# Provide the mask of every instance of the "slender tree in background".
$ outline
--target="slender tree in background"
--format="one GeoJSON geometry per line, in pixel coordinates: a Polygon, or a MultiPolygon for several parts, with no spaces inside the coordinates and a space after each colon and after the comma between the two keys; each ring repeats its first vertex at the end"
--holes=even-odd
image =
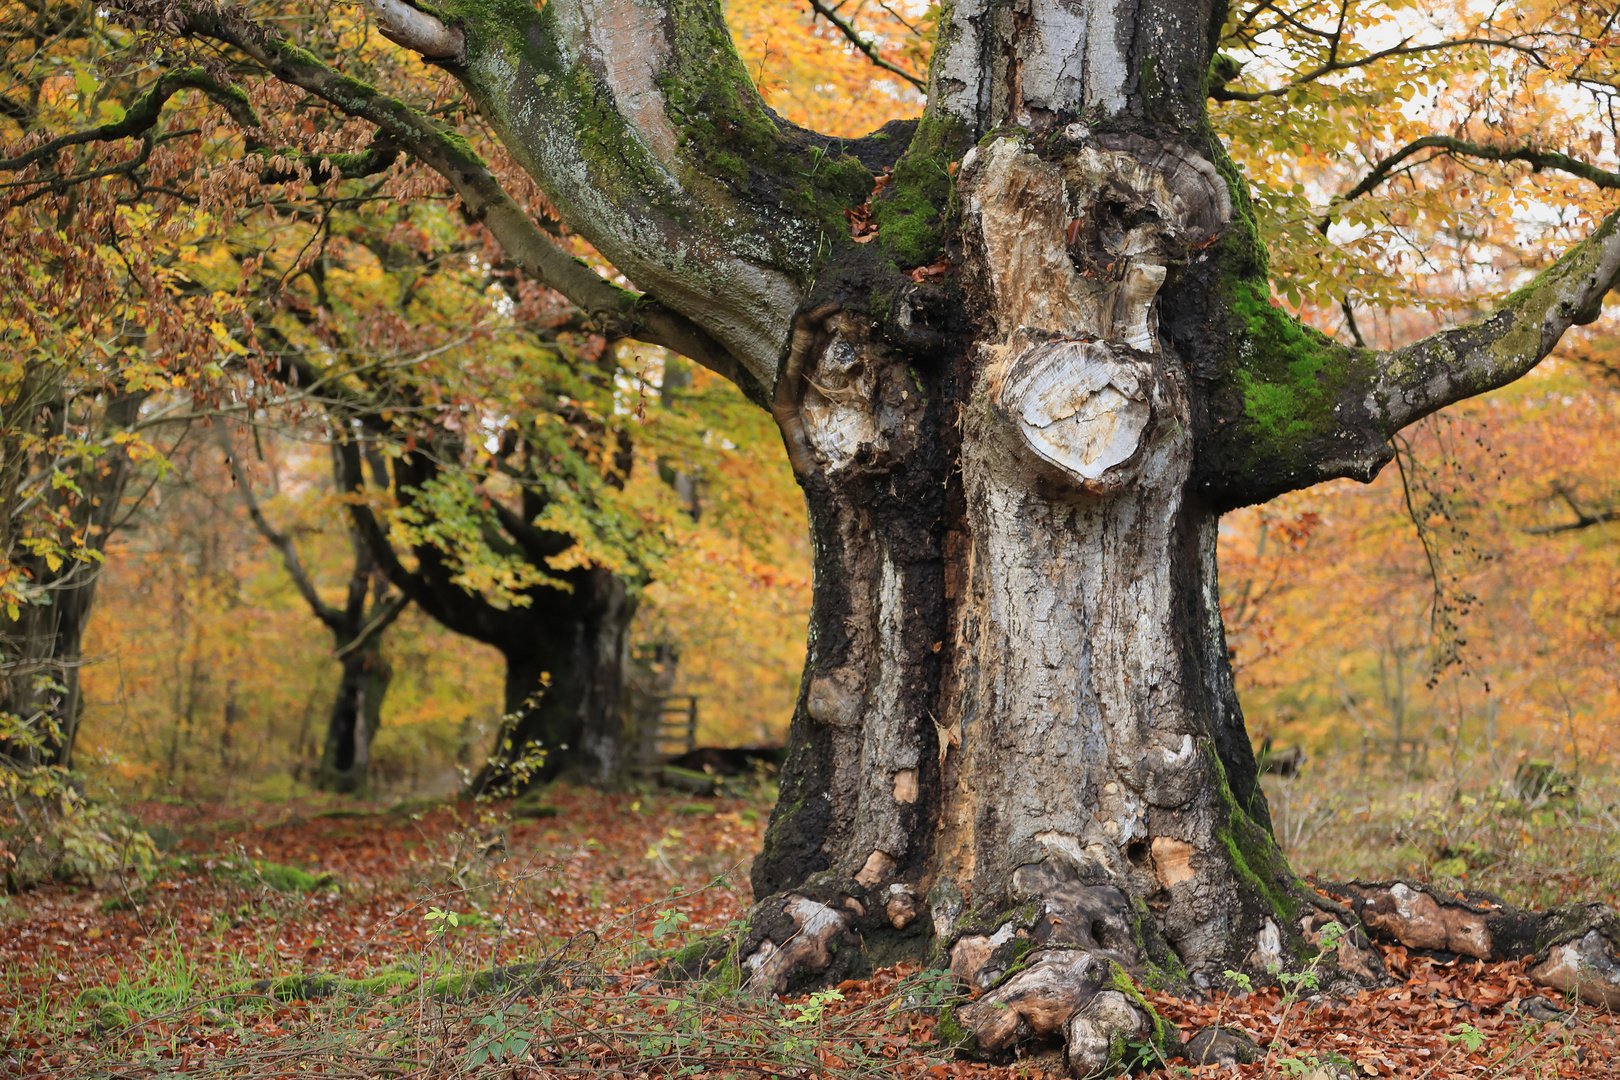
{"type": "MultiPolygon", "coordinates": [[[[763,105],[715,4],[555,0],[545,5],[375,2],[382,33],[455,77],[561,219],[641,291],[633,293],[571,257],[445,122],[351,76],[242,11],[153,2],[124,8],[170,38],[222,45],[244,78],[261,72],[317,98],[437,171],[525,274],[567,296],[603,333],[666,346],[731,379],[776,418],[808,504],[816,552],[816,596],[807,666],[779,802],[753,882],[761,902],[739,948],[755,979],[780,988],[846,971],[859,958],[931,951],[989,994],[953,1013],[962,1039],[994,1054],[1031,1035],[1064,1035],[1074,1070],[1088,1073],[1145,1023],[1136,1005],[1105,987],[1114,962],[1208,985],[1230,968],[1260,973],[1300,958],[1347,909],[1300,882],[1277,850],[1231,677],[1215,578],[1219,514],[1338,476],[1369,480],[1394,456],[1388,440],[1425,415],[1529,372],[1571,326],[1595,320],[1620,271],[1614,216],[1478,318],[1394,349],[1344,345],[1306,328],[1273,302],[1265,243],[1246,183],[1211,129],[1208,99],[1294,99],[1325,75],[1385,60],[1410,66],[1429,47],[1409,41],[1380,56],[1348,42],[1344,8],[1301,51],[1320,60],[1263,89],[1230,89],[1239,65],[1215,52],[1229,13],[1200,0],[1093,0],[1015,9],[964,2],[942,12],[924,116],[857,140],[829,139],[780,120],[763,105]]],[[[1613,915],[1569,916],[1517,936],[1477,911],[1447,947],[1477,955],[1535,939],[1534,976],[1603,1001],[1619,986],[1613,915]]],[[[1470,161],[1519,160],[1614,188],[1620,177],[1564,154],[1437,135],[1397,149],[1335,203],[1324,226],[1424,152],[1470,161]]],[[[1533,26],[1476,27],[1474,46],[1546,54],[1602,29],[1554,9],[1533,26]]],[[[1353,934],[1332,959],[1339,978],[1377,978],[1378,956],[1353,934]]],[[[1364,908],[1368,926],[1403,926],[1410,907],[1398,889],[1364,908]]]]}
{"type": "MultiPolygon", "coordinates": [[[[382,652],[382,636],[410,602],[403,593],[393,593],[371,550],[353,527],[348,536],[352,559],[344,604],[340,607],[325,603],[305,569],[291,534],[276,529],[266,517],[253,491],[251,479],[243,470],[234,451],[227,422],[220,420],[214,430],[233,477],[239,498],[256,529],[277,552],[287,573],[313,614],[333,633],[334,657],[341,663],[342,670],[314,780],[319,788],[344,792],[364,791],[370,762],[370,744],[380,726],[382,706],[393,673],[382,652]]],[[[341,485],[341,453],[333,451],[334,474],[341,485]]]]}
{"type": "Polygon", "coordinates": [[[44,363],[23,374],[11,398],[0,450],[0,542],[20,594],[0,620],[0,713],[13,718],[14,728],[0,728],[0,752],[19,765],[69,765],[84,705],[80,688],[84,630],[92,608],[106,544],[121,523],[123,494],[132,472],[132,458],[124,443],[148,394],[124,389],[64,385],[64,365],[44,363]]]}

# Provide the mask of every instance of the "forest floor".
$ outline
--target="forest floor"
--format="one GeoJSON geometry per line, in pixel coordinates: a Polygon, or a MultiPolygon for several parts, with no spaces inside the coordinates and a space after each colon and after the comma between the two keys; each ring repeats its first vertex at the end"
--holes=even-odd
{"type": "MultiPolygon", "coordinates": [[[[997,1067],[954,1060],[935,1040],[933,1008],[951,989],[932,973],[894,968],[806,999],[759,998],[700,983],[664,990],[648,979],[673,948],[740,918],[750,901],[746,870],[762,839],[769,794],[716,799],[556,790],[525,819],[505,807],[307,802],[220,807],[143,804],[133,808],[166,851],[162,872],[147,885],[50,883],[0,901],[0,1077],[133,1076],[535,1077],[731,1075],[741,1077],[1032,1077],[1061,1074],[1062,1061],[1049,1052],[997,1067]]],[[[1620,1019],[1530,986],[1520,966],[1386,951],[1395,984],[1348,1000],[1284,1000],[1275,989],[1189,1001],[1150,991],[1149,1000],[1185,1032],[1215,1022],[1243,1029],[1270,1053],[1254,1065],[1192,1069],[1178,1059],[1145,1062],[1143,1076],[1500,1078],[1620,1076],[1620,1019]]],[[[1620,903],[1620,825],[1613,786],[1529,807],[1428,782],[1312,785],[1309,777],[1272,786],[1278,830],[1299,869],[1343,877],[1392,873],[1497,890],[1512,902],[1544,904],[1585,897],[1620,903]]]]}

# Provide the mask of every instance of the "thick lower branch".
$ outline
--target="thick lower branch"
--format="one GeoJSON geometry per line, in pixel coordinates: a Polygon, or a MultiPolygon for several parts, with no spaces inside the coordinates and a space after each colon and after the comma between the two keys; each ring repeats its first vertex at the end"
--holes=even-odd
{"type": "Polygon", "coordinates": [[[320,97],[345,114],[375,123],[392,141],[427,164],[447,180],[473,216],[483,222],[507,252],[530,275],[585,310],[609,337],[627,337],[672,349],[736,382],[740,370],[735,359],[701,327],[664,306],[605,280],[591,268],[556,247],[501,186],[487,166],[464,141],[435,120],[364,83],[337,72],[314,55],[283,40],[248,33],[244,27],[225,19],[193,14],[188,27],[191,33],[228,43],[254,59],[276,77],[320,97]]]}

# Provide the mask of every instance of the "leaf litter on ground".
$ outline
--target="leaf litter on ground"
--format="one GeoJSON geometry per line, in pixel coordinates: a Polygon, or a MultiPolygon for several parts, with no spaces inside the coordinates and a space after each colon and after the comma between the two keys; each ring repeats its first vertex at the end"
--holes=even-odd
{"type": "MultiPolygon", "coordinates": [[[[712,812],[695,815],[685,797],[613,795],[559,789],[546,795],[557,815],[521,821],[473,804],[415,805],[408,814],[323,815],[314,805],[222,809],[151,804],[137,808],[144,822],[173,839],[169,867],[145,889],[112,882],[46,885],[5,902],[0,917],[0,1076],[575,1076],[1034,1077],[1063,1074],[1061,1056],[1050,1048],[1000,1066],[957,1060],[935,1039],[936,1009],[951,991],[940,975],[902,964],[815,994],[782,999],[729,991],[719,983],[659,984],[653,977],[676,949],[734,925],[752,902],[746,871],[764,836],[764,802],[716,798],[712,812]]],[[[1322,997],[1294,1003],[1285,1018],[1277,989],[1191,1000],[1147,989],[1148,1000],[1185,1033],[1215,1023],[1243,1031],[1271,1055],[1251,1065],[1201,1067],[1205,1076],[1432,1077],[1601,1076],[1620,1056],[1620,1023],[1532,986],[1519,965],[1413,955],[1398,947],[1384,952],[1397,984],[1342,1000],[1322,997]]],[[[1174,1057],[1145,1076],[1198,1075],[1198,1069],[1174,1057]]]]}

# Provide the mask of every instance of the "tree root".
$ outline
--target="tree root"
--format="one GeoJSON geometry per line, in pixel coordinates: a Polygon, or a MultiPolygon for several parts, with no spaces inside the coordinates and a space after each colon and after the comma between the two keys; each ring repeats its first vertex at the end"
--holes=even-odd
{"type": "Polygon", "coordinates": [[[866,912],[857,900],[846,900],[847,908],[836,908],[802,895],[791,894],[784,898],[774,898],[761,903],[750,920],[754,927],[743,962],[749,984],[765,991],[780,994],[787,993],[796,974],[825,972],[833,966],[835,955],[844,945],[857,952],[863,943],[854,922],[866,912]]]}
{"type": "Polygon", "coordinates": [[[1597,1007],[1620,1008],[1620,917],[1603,903],[1579,903],[1538,913],[1514,908],[1492,894],[1476,891],[1454,894],[1418,882],[1400,881],[1313,882],[1319,890],[1345,903],[1375,938],[1417,949],[1445,952],[1487,961],[1522,960],[1532,982],[1569,993],[1597,1007]]]}

